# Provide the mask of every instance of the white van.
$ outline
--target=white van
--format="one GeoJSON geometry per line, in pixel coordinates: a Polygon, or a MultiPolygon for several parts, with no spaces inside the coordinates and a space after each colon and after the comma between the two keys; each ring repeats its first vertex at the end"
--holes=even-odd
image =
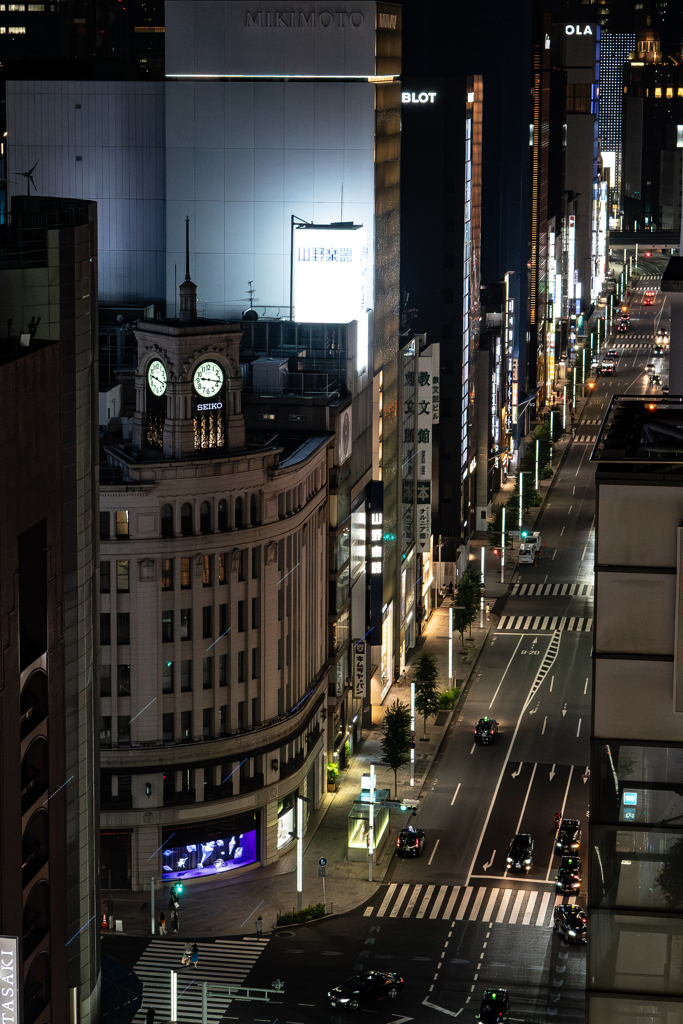
{"type": "Polygon", "coordinates": [[[536,549],[534,545],[530,543],[525,542],[520,545],[518,557],[518,564],[533,564],[536,557],[536,549]]]}

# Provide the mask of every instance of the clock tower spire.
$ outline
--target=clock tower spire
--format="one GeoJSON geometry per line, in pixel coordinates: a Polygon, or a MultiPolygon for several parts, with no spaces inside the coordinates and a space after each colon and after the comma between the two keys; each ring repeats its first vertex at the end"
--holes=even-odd
{"type": "Polygon", "coordinates": [[[184,281],[181,284],[179,289],[180,295],[180,304],[179,319],[180,323],[195,323],[197,318],[196,295],[197,289],[195,284],[191,280],[190,276],[189,257],[189,215],[186,218],[186,272],[184,281]]]}

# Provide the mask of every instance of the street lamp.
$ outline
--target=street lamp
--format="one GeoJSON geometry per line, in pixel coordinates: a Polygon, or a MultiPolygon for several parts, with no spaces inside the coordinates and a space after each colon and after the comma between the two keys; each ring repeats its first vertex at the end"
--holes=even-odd
{"type": "Polygon", "coordinates": [[[505,557],[506,535],[505,523],[506,517],[506,507],[503,505],[502,512],[502,535],[501,558],[501,583],[505,582],[504,574],[505,570],[505,557]]]}
{"type": "MultiPolygon", "coordinates": [[[[411,729],[412,739],[410,755],[411,767],[411,773],[410,786],[414,787],[415,757],[415,746],[414,742],[415,732],[415,685],[414,680],[411,680],[411,694],[410,698],[411,718],[411,729]]],[[[449,608],[449,681],[452,680],[452,629],[453,619],[452,608],[449,608]]],[[[372,765],[370,770],[374,772],[372,765]]]]}
{"type": "Polygon", "coordinates": [[[484,611],[485,577],[485,551],[486,549],[485,544],[482,544],[481,551],[481,585],[480,608],[480,628],[483,628],[484,624],[484,611]]]}
{"type": "Polygon", "coordinates": [[[539,452],[540,440],[536,438],[535,449],[535,488],[538,492],[539,488],[539,452]]]}
{"type": "MultiPolygon", "coordinates": [[[[448,635],[449,641],[449,682],[452,681],[453,675],[453,607],[452,604],[449,608],[449,631],[448,635]]],[[[411,683],[411,709],[414,702],[414,684],[411,683]]],[[[414,761],[414,748],[410,759],[414,761]]],[[[414,723],[410,728],[414,729],[414,723]]]]}
{"type": "Polygon", "coordinates": [[[369,816],[369,831],[368,854],[368,880],[372,882],[373,878],[374,844],[374,817],[375,795],[375,767],[371,762],[370,769],[370,793],[369,816]]]}

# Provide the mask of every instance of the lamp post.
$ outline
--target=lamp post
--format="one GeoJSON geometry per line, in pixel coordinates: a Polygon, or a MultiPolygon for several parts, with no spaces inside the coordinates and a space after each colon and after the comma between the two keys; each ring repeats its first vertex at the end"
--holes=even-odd
{"type": "Polygon", "coordinates": [[[535,445],[535,488],[538,492],[539,488],[539,459],[540,441],[541,440],[537,439],[535,445]]]}
{"type": "Polygon", "coordinates": [[[486,549],[485,544],[482,544],[481,551],[481,584],[480,607],[480,628],[483,628],[484,624],[485,588],[485,553],[486,549]]]}
{"type": "Polygon", "coordinates": [[[368,853],[368,880],[372,882],[373,878],[374,844],[374,816],[375,794],[375,767],[371,762],[370,769],[370,793],[369,816],[369,830],[368,853]]]}
{"type": "MultiPolygon", "coordinates": [[[[410,786],[414,787],[415,757],[415,746],[414,742],[415,730],[415,683],[411,679],[411,693],[410,698],[412,742],[410,754],[411,771],[410,786]]],[[[451,608],[449,612],[449,680],[452,680],[452,623],[453,617],[451,608]]],[[[374,767],[371,766],[371,771],[374,772],[374,767]]]]}
{"type": "Polygon", "coordinates": [[[521,532],[523,520],[523,477],[524,473],[520,469],[519,474],[519,507],[518,524],[520,532],[521,532]]]}
{"type": "Polygon", "coordinates": [[[506,507],[503,505],[502,512],[502,534],[501,557],[501,583],[505,582],[504,574],[505,570],[505,557],[506,535],[505,523],[506,517],[506,507]]]}
{"type": "MultiPolygon", "coordinates": [[[[453,675],[453,607],[452,604],[449,608],[449,631],[448,635],[449,643],[449,682],[452,681],[453,675]]],[[[411,711],[414,703],[414,684],[411,683],[411,711]]],[[[411,760],[414,760],[414,747],[413,749],[411,760]]],[[[414,722],[411,727],[414,731],[414,722]]]]}
{"type": "Polygon", "coordinates": [[[566,430],[567,410],[567,387],[565,383],[563,390],[563,431],[566,430]]]}

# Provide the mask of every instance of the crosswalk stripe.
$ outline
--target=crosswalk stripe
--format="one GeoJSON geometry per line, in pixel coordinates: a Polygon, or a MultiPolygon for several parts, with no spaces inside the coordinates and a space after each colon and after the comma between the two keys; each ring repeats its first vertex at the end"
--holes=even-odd
{"type": "Polygon", "coordinates": [[[524,899],[525,890],[519,890],[516,897],[508,923],[512,924],[516,924],[521,908],[522,903],[524,899]]]}
{"type": "Polygon", "coordinates": [[[482,922],[489,922],[500,890],[497,888],[493,888],[491,892],[484,914],[482,917],[482,922]]]}
{"type": "Polygon", "coordinates": [[[404,884],[399,892],[389,916],[393,918],[397,917],[401,906],[410,888],[410,884],[404,884]]]}
{"type": "Polygon", "coordinates": [[[529,895],[523,919],[522,924],[526,926],[530,924],[534,906],[537,898],[538,893],[532,890],[529,895]]]}
{"type": "Polygon", "coordinates": [[[486,887],[479,887],[475,901],[470,914],[469,920],[474,921],[476,920],[486,892],[486,887]]]}
{"type": "Polygon", "coordinates": [[[409,917],[411,914],[415,904],[417,901],[419,894],[422,889],[422,885],[416,885],[403,913],[403,917],[409,917]]]}
{"type": "Polygon", "coordinates": [[[552,591],[553,595],[554,596],[555,596],[559,593],[560,585],[561,584],[555,584],[552,591]]]}
{"type": "Polygon", "coordinates": [[[431,898],[435,886],[433,885],[428,886],[417,913],[415,918],[423,918],[431,898]]]}
{"type": "Polygon", "coordinates": [[[551,894],[550,892],[545,892],[542,897],[541,903],[536,921],[536,926],[543,926],[547,909],[551,894]]]}
{"type": "Polygon", "coordinates": [[[593,619],[589,617],[586,621],[586,631],[591,631],[592,629],[593,619]]]}
{"type": "Polygon", "coordinates": [[[525,629],[529,629],[531,625],[532,620],[532,616],[528,616],[524,621],[524,625],[523,628],[525,629]]]}
{"type": "Polygon", "coordinates": [[[508,616],[502,615],[499,620],[496,631],[511,631],[515,630],[536,631],[574,631],[591,632],[593,618],[547,616],[542,618],[530,616],[508,616]]]}
{"type": "Polygon", "coordinates": [[[540,628],[544,630],[548,628],[549,617],[548,616],[544,617],[543,622],[540,628]]]}
{"type": "Polygon", "coordinates": [[[565,596],[567,593],[568,588],[568,584],[563,584],[562,587],[561,592],[561,596],[565,596]]]}
{"type": "Polygon", "coordinates": [[[574,616],[569,619],[569,624],[566,628],[570,631],[574,629],[574,624],[576,620],[574,616]]]}
{"type": "Polygon", "coordinates": [[[541,622],[541,618],[542,617],[538,616],[534,618],[532,629],[535,630],[539,628],[540,620],[541,622]]]}
{"type": "Polygon", "coordinates": [[[396,883],[390,884],[386,895],[378,911],[377,916],[380,917],[384,916],[397,887],[396,883]]]}
{"type": "Polygon", "coordinates": [[[496,919],[496,923],[503,923],[508,904],[510,900],[513,890],[509,889],[503,890],[503,895],[496,919]]]}
{"type": "Polygon", "coordinates": [[[452,892],[446,907],[443,915],[443,919],[447,919],[450,918],[454,906],[461,887],[459,886],[455,886],[452,892]]]}
{"type": "Polygon", "coordinates": [[[576,592],[576,584],[572,584],[569,590],[569,594],[570,596],[574,596],[576,592]]]}
{"type": "MultiPolygon", "coordinates": [[[[439,892],[436,897],[434,904],[430,913],[430,919],[436,919],[440,908],[448,889],[447,884],[440,887],[439,892]]],[[[450,912],[447,906],[444,917],[448,917],[450,912]]]]}
{"type": "Polygon", "coordinates": [[[473,887],[467,887],[463,895],[458,912],[456,916],[456,920],[461,920],[464,918],[466,909],[470,898],[473,891],[473,887]]]}

